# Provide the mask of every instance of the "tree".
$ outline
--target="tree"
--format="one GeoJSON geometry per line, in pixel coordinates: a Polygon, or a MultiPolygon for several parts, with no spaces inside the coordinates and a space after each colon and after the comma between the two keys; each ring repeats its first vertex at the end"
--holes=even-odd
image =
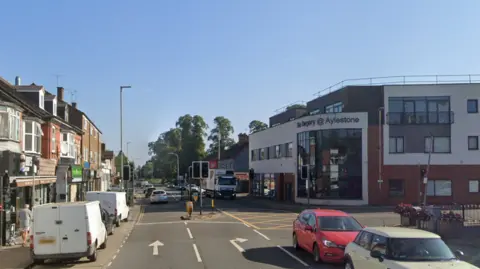
{"type": "Polygon", "coordinates": [[[300,109],[304,108],[302,109],[306,108],[306,105],[300,104],[295,104],[287,106],[286,110],[296,109],[300,109]]]}
{"type": "Polygon", "coordinates": [[[115,157],[115,162],[116,170],[121,176],[121,172],[123,168],[121,166],[121,158],[123,155],[123,164],[126,165],[130,162],[129,161],[127,157],[121,152],[118,152],[120,153],[116,156],[115,157]]]}
{"type": "Polygon", "coordinates": [[[268,125],[265,123],[258,120],[254,120],[250,122],[249,126],[250,134],[251,134],[268,129],[268,125]]]}
{"type": "Polygon", "coordinates": [[[228,146],[229,147],[236,143],[232,137],[230,136],[234,133],[234,129],[232,125],[230,120],[222,116],[216,116],[214,120],[215,127],[211,131],[210,136],[209,134],[208,140],[212,142],[208,151],[208,154],[212,154],[214,155],[218,154],[219,140],[219,135],[221,139],[220,147],[221,151],[225,150],[228,146]]]}
{"type": "Polygon", "coordinates": [[[150,178],[154,178],[153,173],[153,169],[154,169],[152,161],[148,161],[141,167],[142,173],[142,174],[145,178],[149,179],[150,178]]]}
{"type": "Polygon", "coordinates": [[[188,172],[188,168],[193,161],[201,160],[205,154],[205,143],[206,131],[208,127],[204,120],[201,116],[187,114],[178,118],[174,128],[172,128],[168,131],[161,134],[156,141],[150,142],[148,146],[152,164],[152,177],[167,179],[175,178],[177,173],[177,162],[176,158],[172,153],[179,155],[179,165],[180,167],[179,174],[182,175],[188,172]]]}

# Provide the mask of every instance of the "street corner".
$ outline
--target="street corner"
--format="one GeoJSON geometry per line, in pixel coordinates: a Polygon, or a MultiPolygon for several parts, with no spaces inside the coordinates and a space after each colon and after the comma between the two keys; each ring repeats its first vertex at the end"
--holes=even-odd
{"type": "Polygon", "coordinates": [[[260,230],[276,230],[291,229],[293,221],[295,220],[298,214],[290,212],[285,211],[267,210],[262,210],[254,209],[250,211],[244,210],[240,211],[232,210],[220,210],[220,212],[227,216],[237,220],[255,229],[260,230]]]}

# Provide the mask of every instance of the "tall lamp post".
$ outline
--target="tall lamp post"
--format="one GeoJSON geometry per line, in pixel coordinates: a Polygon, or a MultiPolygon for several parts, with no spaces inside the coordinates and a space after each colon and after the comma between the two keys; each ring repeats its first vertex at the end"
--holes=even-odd
{"type": "Polygon", "coordinates": [[[122,154],[121,159],[121,179],[120,184],[122,191],[124,188],[123,182],[124,176],[123,168],[124,164],[124,155],[125,157],[123,150],[123,90],[131,88],[131,86],[120,86],[120,143],[121,145],[120,150],[122,154]]]}
{"type": "MultiPolygon", "coordinates": [[[[174,155],[176,157],[177,161],[177,177],[176,181],[178,182],[179,178],[179,155],[176,153],[167,153],[170,155],[174,155]]],[[[183,197],[183,189],[179,189],[181,190],[181,196],[180,198],[182,201],[183,197]]]]}
{"type": "Polygon", "coordinates": [[[128,160],[129,158],[129,144],[131,144],[131,143],[129,140],[126,144],[126,156],[128,160]]]}

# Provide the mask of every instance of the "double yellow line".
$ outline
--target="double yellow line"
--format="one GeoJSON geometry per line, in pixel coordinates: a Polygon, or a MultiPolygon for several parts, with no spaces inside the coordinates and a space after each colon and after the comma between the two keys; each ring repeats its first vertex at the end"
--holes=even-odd
{"type": "Polygon", "coordinates": [[[143,218],[145,210],[145,206],[144,205],[140,205],[140,212],[138,217],[136,223],[139,223],[143,218]]]}

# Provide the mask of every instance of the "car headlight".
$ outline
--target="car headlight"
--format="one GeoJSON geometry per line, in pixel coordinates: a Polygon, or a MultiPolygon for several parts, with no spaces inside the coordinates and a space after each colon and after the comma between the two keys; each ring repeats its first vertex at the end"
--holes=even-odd
{"type": "Polygon", "coordinates": [[[338,247],[339,246],[335,243],[331,241],[326,239],[327,238],[323,238],[322,241],[323,245],[330,248],[338,247]]]}

